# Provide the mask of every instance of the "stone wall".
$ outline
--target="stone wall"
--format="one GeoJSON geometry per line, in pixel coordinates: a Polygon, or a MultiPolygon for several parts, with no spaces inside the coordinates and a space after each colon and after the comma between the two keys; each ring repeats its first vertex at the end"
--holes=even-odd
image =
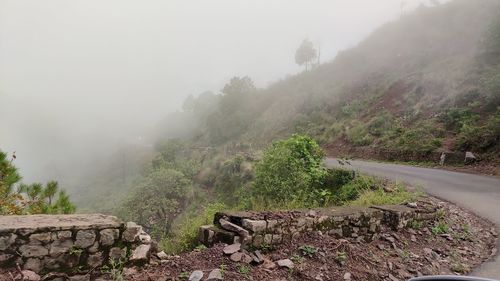
{"type": "Polygon", "coordinates": [[[421,221],[436,218],[437,207],[426,201],[421,201],[405,206],[401,205],[375,206],[367,208],[359,207],[340,207],[324,209],[285,211],[287,212],[222,212],[215,214],[214,225],[202,226],[199,230],[199,241],[208,247],[218,242],[231,244],[236,242],[260,248],[263,244],[272,245],[291,240],[300,233],[316,230],[339,238],[344,237],[351,237],[367,242],[376,239],[381,232],[382,226],[395,230],[405,227],[413,220],[421,221]]]}
{"type": "Polygon", "coordinates": [[[127,263],[145,263],[149,261],[149,257],[152,246],[150,236],[143,231],[141,226],[131,223],[124,223],[115,217],[96,214],[86,215],[41,215],[19,216],[0,216],[0,266],[14,266],[18,265],[24,270],[29,270],[39,273],[45,273],[51,271],[64,272],[70,275],[100,267],[109,263],[110,259],[122,260],[127,263]]]}

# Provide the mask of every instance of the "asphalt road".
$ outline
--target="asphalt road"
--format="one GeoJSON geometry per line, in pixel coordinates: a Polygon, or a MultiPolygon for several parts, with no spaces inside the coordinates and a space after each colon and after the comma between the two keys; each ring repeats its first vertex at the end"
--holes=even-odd
{"type": "MultiPolygon", "coordinates": [[[[500,228],[500,179],[493,177],[454,172],[437,169],[415,167],[402,165],[363,161],[352,160],[350,161],[351,166],[347,165],[341,166],[345,168],[352,168],[370,174],[408,183],[414,186],[420,186],[429,194],[456,204],[469,210],[482,217],[487,219],[496,224],[498,231],[500,228]]],[[[483,277],[500,279],[500,259],[498,254],[494,259],[485,263],[474,271],[471,275],[483,277]]],[[[326,163],[329,167],[340,166],[337,160],[333,158],[327,158],[326,163]]]]}

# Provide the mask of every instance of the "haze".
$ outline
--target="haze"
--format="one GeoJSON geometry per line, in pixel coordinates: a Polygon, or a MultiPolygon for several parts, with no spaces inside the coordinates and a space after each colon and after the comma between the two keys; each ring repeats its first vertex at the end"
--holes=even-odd
{"type": "MultiPolygon", "coordinates": [[[[107,1],[87,0],[83,1],[51,0],[44,1],[0,0],[0,146],[4,151],[17,154],[16,164],[27,181],[62,180],[67,170],[80,171],[93,159],[98,159],[123,143],[141,141],[145,146],[153,141],[146,138],[155,126],[168,112],[179,110],[184,98],[190,94],[197,94],[206,90],[219,91],[231,77],[247,75],[255,81],[258,87],[264,87],[274,80],[303,70],[294,63],[294,51],[305,37],[321,47],[321,61],[331,60],[339,50],[353,46],[381,24],[399,17],[401,10],[401,0],[371,1],[308,1],[304,0],[256,1],[227,0],[207,1],[107,1]]],[[[406,1],[405,10],[417,5],[419,1],[406,1]]]]}

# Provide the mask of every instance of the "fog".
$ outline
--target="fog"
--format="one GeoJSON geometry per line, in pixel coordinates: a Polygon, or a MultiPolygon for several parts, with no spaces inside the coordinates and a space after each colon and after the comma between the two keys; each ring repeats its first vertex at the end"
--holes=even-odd
{"type": "Polygon", "coordinates": [[[196,1],[64,0],[29,1],[21,0],[0,0],[0,149],[10,153],[16,151],[16,164],[27,181],[60,180],[82,171],[94,161],[105,156],[124,143],[139,143],[146,146],[155,141],[148,137],[160,120],[170,112],[178,110],[186,96],[209,90],[218,92],[231,77],[247,75],[253,79],[258,87],[264,87],[273,81],[303,70],[293,62],[295,50],[305,37],[321,48],[321,62],[333,59],[338,51],[355,45],[377,27],[399,17],[401,13],[415,7],[419,1],[391,0],[377,1],[327,0],[323,1],[291,0],[256,1],[232,0],[196,1]]]}

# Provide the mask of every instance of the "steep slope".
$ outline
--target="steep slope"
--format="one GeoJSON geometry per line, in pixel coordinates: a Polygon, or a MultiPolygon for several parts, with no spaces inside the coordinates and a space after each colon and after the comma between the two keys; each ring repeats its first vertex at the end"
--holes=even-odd
{"type": "MultiPolygon", "coordinates": [[[[471,150],[478,153],[498,154],[499,116],[500,84],[499,25],[500,5],[498,1],[489,0],[475,1],[458,0],[435,7],[423,7],[397,21],[384,25],[356,47],[339,53],[335,59],[308,72],[304,72],[275,83],[268,88],[255,91],[247,102],[251,104],[237,111],[245,116],[242,133],[214,143],[235,142],[250,142],[258,145],[297,132],[307,133],[315,137],[325,145],[335,150],[357,147],[376,149],[388,149],[407,152],[460,151],[471,150]]],[[[209,131],[198,140],[211,140],[209,131]]],[[[224,93],[222,100],[230,94],[224,93]]]]}

